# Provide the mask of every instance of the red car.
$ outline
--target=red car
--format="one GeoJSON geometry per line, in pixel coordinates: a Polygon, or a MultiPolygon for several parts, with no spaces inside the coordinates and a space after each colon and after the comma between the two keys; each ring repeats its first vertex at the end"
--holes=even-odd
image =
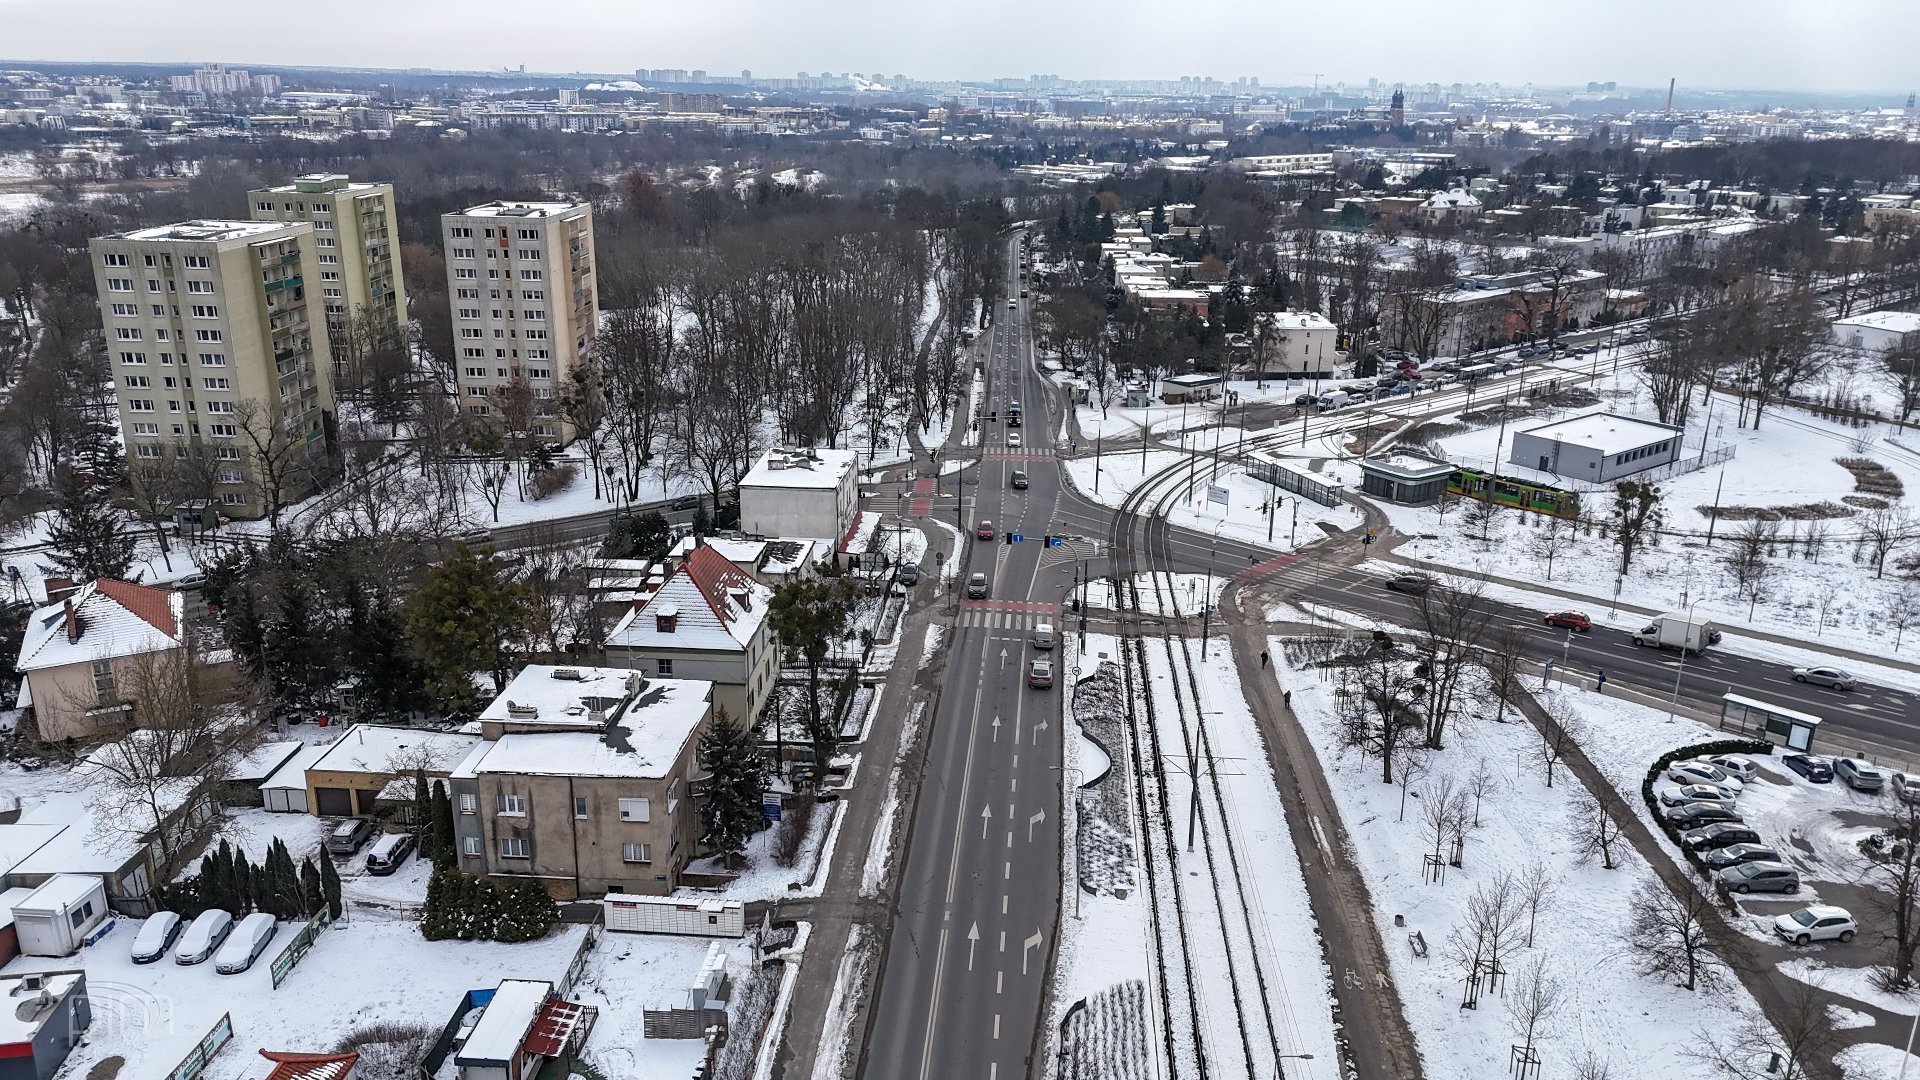
{"type": "Polygon", "coordinates": [[[979,540],[990,541],[994,539],[996,534],[993,523],[989,520],[982,519],[976,529],[976,536],[979,540]]]}
{"type": "Polygon", "coordinates": [[[1573,611],[1563,611],[1549,614],[1545,618],[1545,624],[1549,626],[1563,627],[1583,632],[1590,632],[1592,625],[1589,616],[1583,612],[1573,611]]]}

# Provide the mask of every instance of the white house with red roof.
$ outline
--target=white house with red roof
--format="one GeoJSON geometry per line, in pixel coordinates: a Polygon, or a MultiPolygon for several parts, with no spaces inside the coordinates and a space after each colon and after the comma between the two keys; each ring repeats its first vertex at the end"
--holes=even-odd
{"type": "Polygon", "coordinates": [[[173,589],[99,578],[58,602],[36,609],[29,619],[16,668],[24,677],[20,705],[32,706],[42,738],[50,741],[86,738],[139,719],[137,673],[143,659],[187,649],[183,595],[173,589]]]}
{"type": "Polygon", "coordinates": [[[712,682],[715,711],[723,708],[737,723],[750,723],[765,705],[778,677],[778,649],[768,618],[772,590],[710,546],[702,544],[691,549],[660,588],[641,601],[615,625],[608,637],[606,649],[609,665],[635,669],[649,676],[712,682]]]}

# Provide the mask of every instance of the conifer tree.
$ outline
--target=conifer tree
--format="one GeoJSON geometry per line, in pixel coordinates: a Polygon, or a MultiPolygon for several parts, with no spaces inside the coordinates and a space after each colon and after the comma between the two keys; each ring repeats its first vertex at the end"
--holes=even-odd
{"type": "Polygon", "coordinates": [[[702,829],[701,841],[711,850],[719,853],[731,864],[745,849],[753,834],[764,826],[762,803],[767,784],[763,758],[750,731],[732,720],[724,708],[717,708],[712,722],[699,741],[699,758],[710,775],[706,799],[697,806],[702,829]]]}
{"type": "Polygon", "coordinates": [[[301,913],[303,917],[310,918],[324,907],[326,902],[321,883],[321,874],[312,857],[303,862],[301,869],[301,913]]]}
{"type": "Polygon", "coordinates": [[[458,887],[457,872],[438,865],[430,877],[425,904],[422,912],[421,933],[428,940],[446,940],[457,935],[457,927],[454,915],[456,891],[458,887]]]}
{"type": "Polygon", "coordinates": [[[323,855],[319,859],[319,868],[323,896],[331,919],[339,919],[342,910],[341,886],[337,871],[330,857],[323,855]]]}

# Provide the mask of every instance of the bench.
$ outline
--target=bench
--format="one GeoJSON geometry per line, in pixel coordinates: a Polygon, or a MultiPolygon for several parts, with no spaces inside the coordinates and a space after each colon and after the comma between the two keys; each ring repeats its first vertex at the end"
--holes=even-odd
{"type": "Polygon", "coordinates": [[[1408,943],[1413,954],[1417,958],[1427,958],[1429,954],[1429,948],[1422,931],[1416,931],[1408,936],[1408,943]]]}

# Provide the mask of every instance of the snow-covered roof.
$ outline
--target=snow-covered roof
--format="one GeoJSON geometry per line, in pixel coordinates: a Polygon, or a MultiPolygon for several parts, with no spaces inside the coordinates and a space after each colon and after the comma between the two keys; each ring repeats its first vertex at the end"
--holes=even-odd
{"type": "Polygon", "coordinates": [[[61,832],[66,826],[62,824],[14,824],[0,825],[0,875],[8,872],[61,832]]]}
{"type": "Polygon", "coordinates": [[[1465,208],[1476,208],[1482,205],[1477,198],[1464,189],[1458,188],[1447,191],[1436,193],[1423,202],[1422,207],[1436,209],[1465,208]]]}
{"type": "Polygon", "coordinates": [[[739,487],[822,489],[836,489],[858,465],[857,451],[833,449],[790,450],[774,447],[768,451],[740,481],[739,487]]]}
{"type": "Polygon", "coordinates": [[[1519,433],[1563,443],[1589,446],[1609,455],[1636,449],[1655,443],[1680,437],[1682,433],[1680,429],[1626,415],[1600,412],[1555,421],[1524,430],[1519,433]]]}
{"type": "Polygon", "coordinates": [[[709,714],[712,683],[702,680],[648,679],[626,707],[611,715],[602,731],[562,731],[506,734],[478,749],[460,764],[459,775],[507,774],[594,777],[665,778],[709,714]]]}
{"type": "Polygon", "coordinates": [[[641,607],[625,617],[608,636],[607,645],[625,648],[742,651],[754,637],[766,616],[773,591],[706,545],[694,548],[664,585],[641,607]],[[662,631],[662,625],[671,625],[671,631],[662,631]]]}
{"type": "Polygon", "coordinates": [[[1267,313],[1264,317],[1276,330],[1329,331],[1336,329],[1335,324],[1319,313],[1308,311],[1281,311],[1267,313]]]}
{"type": "Polygon", "coordinates": [[[772,541],[728,538],[705,538],[689,535],[678,540],[669,552],[669,558],[683,559],[695,548],[701,546],[710,547],[729,561],[743,568],[756,565],[772,541]]]}
{"type": "Polygon", "coordinates": [[[99,579],[88,583],[65,601],[37,608],[30,616],[16,669],[25,672],[162,651],[184,645],[184,598],[176,590],[109,579],[99,579]],[[73,631],[69,630],[65,604],[72,602],[73,631]]]}
{"type": "MultiPolygon", "coordinates": [[[[29,1044],[48,1022],[58,1019],[64,1021],[66,1014],[64,1010],[54,1009],[41,1010],[8,1008],[0,1011],[0,1042],[10,1046],[29,1044]]],[[[85,976],[83,970],[42,973],[40,985],[56,1001],[65,999],[85,976]]],[[[24,973],[0,981],[0,993],[12,1000],[24,990],[20,981],[30,976],[24,973]]]]}
{"type": "Polygon", "coordinates": [[[587,723],[593,711],[609,712],[626,698],[643,678],[637,670],[622,668],[579,666],[529,665],[516,674],[503,691],[479,714],[479,719],[525,724],[549,723],[576,726],[587,723]]]}
{"type": "Polygon", "coordinates": [[[498,217],[519,218],[556,216],[570,211],[586,209],[587,204],[583,202],[550,201],[546,202],[514,201],[497,201],[475,206],[447,215],[466,217],[498,217]]]}
{"type": "Polygon", "coordinates": [[[216,242],[257,238],[268,234],[310,227],[300,223],[270,221],[198,219],[128,231],[109,238],[135,241],[216,242]]]}
{"type": "Polygon", "coordinates": [[[312,771],[391,773],[398,767],[411,768],[423,765],[429,773],[448,772],[471,748],[478,737],[455,732],[439,732],[414,728],[356,723],[307,768],[312,771]]]}
{"type": "Polygon", "coordinates": [[[35,890],[25,887],[13,887],[0,892],[0,930],[12,925],[14,921],[13,910],[14,905],[27,896],[31,895],[35,890]]]}
{"type": "Polygon", "coordinates": [[[358,1059],[358,1053],[322,1054],[277,1052],[260,1049],[259,1054],[276,1065],[263,1080],[343,1080],[350,1075],[358,1059]]]}
{"type": "Polygon", "coordinates": [[[1851,327],[1889,331],[1894,333],[1903,334],[1920,332],[1920,313],[1892,311],[1873,311],[1835,320],[1833,325],[1837,327],[1851,327]]]}
{"type": "Polygon", "coordinates": [[[229,765],[226,778],[231,781],[252,783],[266,780],[272,776],[306,744],[296,740],[263,742],[235,760],[229,765]]]}
{"type": "Polygon", "coordinates": [[[62,915],[68,909],[85,901],[102,887],[98,876],[70,873],[56,874],[14,905],[15,912],[62,915]]]}
{"type": "Polygon", "coordinates": [[[527,980],[504,980],[499,985],[474,1028],[456,1055],[456,1062],[461,1065],[506,1064],[514,1059],[553,987],[550,982],[527,980]]]}
{"type": "Polygon", "coordinates": [[[302,745],[260,785],[262,790],[306,790],[305,772],[311,766],[331,749],[331,744],[319,743],[311,743],[302,745]]]}
{"type": "Polygon", "coordinates": [[[190,777],[157,784],[150,803],[145,790],[123,791],[100,784],[87,793],[57,796],[23,814],[23,823],[65,825],[58,833],[13,867],[12,874],[32,876],[66,873],[107,875],[117,873],[144,850],[156,807],[163,816],[173,814],[192,797],[198,782],[190,777]]]}

